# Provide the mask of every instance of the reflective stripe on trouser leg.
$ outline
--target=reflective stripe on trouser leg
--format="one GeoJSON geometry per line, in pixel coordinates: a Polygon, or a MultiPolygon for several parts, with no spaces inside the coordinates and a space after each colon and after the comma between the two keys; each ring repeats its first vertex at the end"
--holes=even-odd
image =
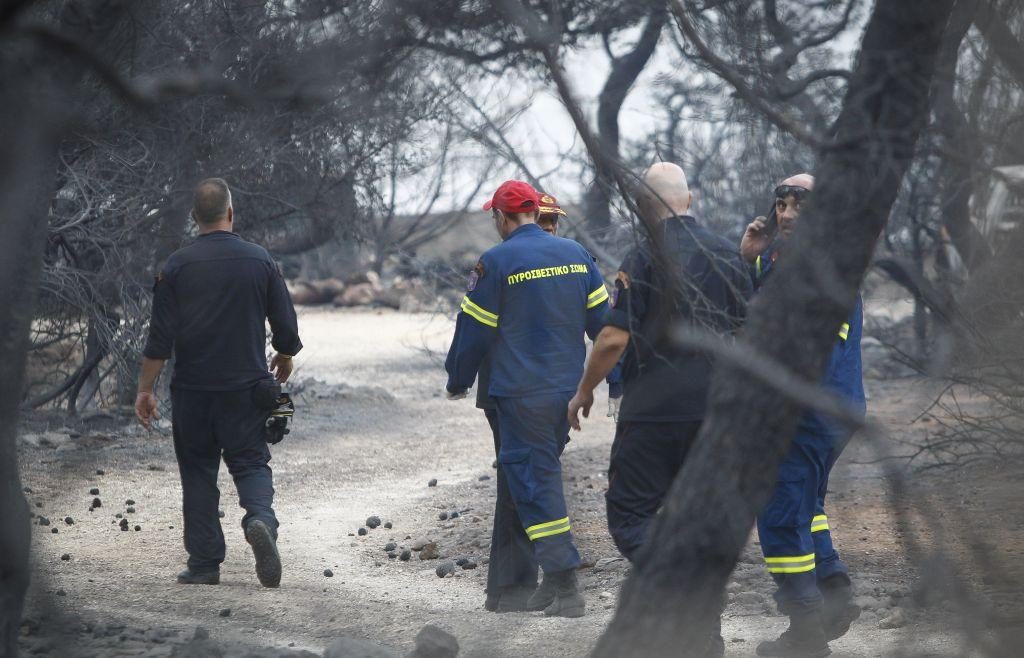
{"type": "Polygon", "coordinates": [[[811,525],[811,532],[814,533],[830,530],[827,517],[826,515],[822,514],[813,517],[811,525]]]}
{"type": "Polygon", "coordinates": [[[572,393],[497,399],[501,445],[499,461],[507,476],[510,491],[515,501],[520,522],[532,541],[537,562],[545,572],[562,571],[580,566],[580,557],[573,543],[562,485],[559,456],[564,445],[568,427],[565,410],[572,393]]]}

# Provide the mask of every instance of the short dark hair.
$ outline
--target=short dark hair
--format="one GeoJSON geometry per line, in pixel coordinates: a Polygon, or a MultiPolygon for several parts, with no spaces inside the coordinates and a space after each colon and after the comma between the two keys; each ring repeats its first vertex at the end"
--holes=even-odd
{"type": "Polygon", "coordinates": [[[231,205],[231,193],[227,182],[220,178],[209,178],[200,182],[194,191],[193,216],[197,223],[207,225],[214,224],[225,217],[231,205]]]}

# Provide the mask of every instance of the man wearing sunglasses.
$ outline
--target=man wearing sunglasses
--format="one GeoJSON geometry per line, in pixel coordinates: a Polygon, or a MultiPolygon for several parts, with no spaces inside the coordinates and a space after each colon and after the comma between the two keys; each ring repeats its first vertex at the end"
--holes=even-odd
{"type": "Polygon", "coordinates": [[[576,242],[549,235],[537,224],[542,198],[528,183],[511,180],[502,184],[483,208],[490,211],[502,243],[485,252],[472,272],[446,362],[448,377],[446,389],[449,400],[464,397],[476,377],[481,361],[490,356],[491,372],[488,393],[495,400],[500,441],[498,460],[505,474],[518,518],[532,547],[535,560],[545,574],[541,584],[525,603],[528,610],[543,610],[547,616],[581,617],[586,605],[577,585],[576,570],[581,561],[572,538],[561,478],[560,457],[569,432],[564,410],[582,370],[586,352],[583,336],[597,337],[609,296],[592,256],[576,242]]]}
{"type": "MultiPolygon", "coordinates": [[[[847,568],[833,546],[824,504],[830,471],[851,436],[851,431],[836,420],[818,412],[809,411],[802,416],[788,454],[779,469],[775,491],[756,522],[768,570],[779,587],[775,595],[780,611],[790,617],[790,627],[777,640],[762,642],[757,649],[758,656],[824,656],[830,653],[827,641],[843,636],[861,611],[852,602],[852,588],[847,568]]],[[[757,288],[765,283],[796,227],[803,204],[813,189],[815,179],[807,173],[787,178],[775,189],[773,212],[775,219],[760,217],[749,224],[741,241],[741,254],[754,268],[757,288]]],[[[863,313],[860,298],[849,319],[838,328],[838,339],[826,365],[822,385],[862,414],[865,407],[860,348],[863,313]]]]}

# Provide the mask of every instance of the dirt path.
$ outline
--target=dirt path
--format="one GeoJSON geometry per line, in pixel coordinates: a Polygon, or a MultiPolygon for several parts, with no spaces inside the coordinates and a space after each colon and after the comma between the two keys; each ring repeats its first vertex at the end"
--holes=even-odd
{"type": "MultiPolygon", "coordinates": [[[[596,565],[582,571],[589,613],[581,620],[548,619],[539,614],[493,615],[482,610],[485,565],[441,580],[434,573],[438,560],[391,560],[382,548],[390,541],[409,547],[417,540],[437,540],[444,558],[466,556],[482,563],[487,550],[493,495],[493,453],[486,421],[470,400],[448,402],[441,397],[443,370],[436,354],[445,348],[452,326],[446,319],[394,313],[352,313],[307,309],[299,313],[304,343],[296,378],[314,377],[327,383],[304,395],[293,434],[273,452],[285,577],[279,590],[262,590],[252,574],[252,559],[238,526],[241,515],[230,481],[222,471],[222,505],[228,550],[220,587],[182,587],[173,582],[186,557],[181,544],[180,489],[167,427],[149,436],[137,430],[127,416],[101,420],[107,427],[82,433],[100,447],[81,449],[24,448],[21,463],[35,513],[49,517],[52,526],[35,526],[36,573],[27,617],[35,621],[47,619],[46,605],[79,617],[83,626],[68,627],[80,655],[166,655],[199,624],[216,638],[247,644],[323,650],[333,637],[350,634],[406,650],[424,623],[435,623],[457,635],[465,656],[584,656],[610,619],[625,568],[607,535],[603,507],[606,462],[614,427],[601,413],[569,445],[564,462],[574,526],[585,560],[596,565]],[[393,528],[355,534],[371,514],[393,523],[393,528]],[[116,524],[130,498],[135,504],[127,533],[116,524]],[[464,511],[456,520],[438,521],[439,512],[464,511]],[[104,506],[88,512],[95,486],[104,506]]],[[[862,656],[889,655],[908,648],[926,655],[961,655],[959,640],[944,628],[942,613],[912,612],[906,628],[879,631],[878,620],[909,595],[911,584],[877,467],[849,463],[869,457],[863,445],[850,448],[833,484],[832,526],[857,577],[857,587],[869,611],[846,637],[832,644],[836,655],[862,656]]],[[[729,656],[750,656],[757,641],[781,631],[784,621],[769,606],[771,586],[753,543],[736,571],[723,626],[729,656]]],[[[46,654],[54,649],[36,632],[25,639],[29,648],[46,654]]]]}

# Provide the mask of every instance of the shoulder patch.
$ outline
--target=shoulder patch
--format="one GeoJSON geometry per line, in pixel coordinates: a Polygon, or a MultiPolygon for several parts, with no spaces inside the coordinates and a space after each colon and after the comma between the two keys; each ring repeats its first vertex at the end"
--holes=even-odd
{"type": "Polygon", "coordinates": [[[478,261],[468,278],[467,287],[467,292],[473,292],[477,286],[480,279],[485,275],[485,269],[482,261],[478,261]]]}
{"type": "Polygon", "coordinates": [[[621,291],[629,290],[631,282],[629,274],[623,271],[619,271],[615,280],[610,303],[611,308],[618,308],[618,304],[621,297],[621,291]]]}

